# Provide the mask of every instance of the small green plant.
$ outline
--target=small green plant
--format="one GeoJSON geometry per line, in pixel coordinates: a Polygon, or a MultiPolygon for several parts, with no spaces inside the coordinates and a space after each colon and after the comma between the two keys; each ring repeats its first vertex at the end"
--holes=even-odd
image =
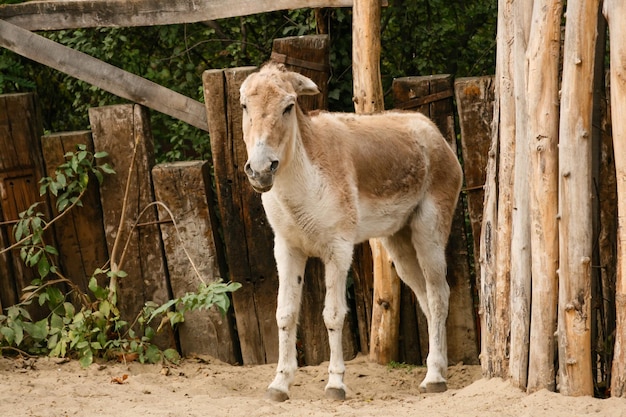
{"type": "Polygon", "coordinates": [[[407,370],[405,371],[410,372],[419,366],[413,364],[409,364],[402,362],[390,361],[387,365],[387,369],[390,371],[396,369],[400,370],[398,369],[407,370]]]}
{"type": "Polygon", "coordinates": [[[231,304],[227,294],[239,288],[241,284],[216,282],[207,285],[200,277],[201,284],[197,293],[188,293],[161,306],[148,302],[131,324],[122,318],[117,307],[116,281],[124,278],[126,274],[113,259],[107,264],[112,266],[97,268],[89,279],[88,292],[84,292],[68,278],[64,277],[55,262],[58,251],[45,242],[46,230],[73,207],[82,205],[81,201],[92,176],[102,183],[105,174],[113,174],[114,170],[106,163],[100,164],[99,160],[107,156],[106,152],[90,153],[84,145],[79,145],[76,152],[68,152],[65,156],[66,161],[56,169],[54,175],[41,180],[40,194],[50,193],[56,197],[57,216],[50,221],[46,221],[44,214],[37,210],[39,202],[20,214],[20,218],[13,230],[16,243],[0,253],[19,248],[21,259],[26,265],[37,269],[39,277],[23,290],[20,303],[6,309],[6,314],[0,314],[0,351],[8,349],[27,354],[46,354],[53,357],[75,356],[84,367],[90,365],[96,357],[110,357],[117,354],[134,357],[142,363],[146,362],[155,363],[163,360],[176,361],[180,358],[176,349],[161,350],[151,342],[158,331],[167,324],[174,326],[184,321],[185,311],[207,309],[215,304],[224,315],[231,304]],[[46,308],[48,312],[44,318],[33,322],[29,309],[34,303],[46,308]],[[150,325],[152,320],[160,316],[164,317],[156,330],[150,325]],[[102,286],[99,282],[109,283],[102,286]]]}

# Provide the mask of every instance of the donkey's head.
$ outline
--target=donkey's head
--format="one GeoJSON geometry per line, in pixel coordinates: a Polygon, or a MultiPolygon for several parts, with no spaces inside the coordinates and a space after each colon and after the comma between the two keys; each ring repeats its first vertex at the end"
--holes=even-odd
{"type": "Polygon", "coordinates": [[[287,71],[284,66],[271,63],[262,67],[260,71],[252,74],[245,80],[240,89],[240,97],[243,110],[242,128],[248,156],[244,169],[254,190],[261,193],[268,191],[272,188],[275,176],[283,166],[288,163],[293,153],[294,145],[298,130],[297,115],[298,109],[297,99],[298,95],[313,95],[319,93],[317,85],[310,79],[297,73],[287,71]]]}

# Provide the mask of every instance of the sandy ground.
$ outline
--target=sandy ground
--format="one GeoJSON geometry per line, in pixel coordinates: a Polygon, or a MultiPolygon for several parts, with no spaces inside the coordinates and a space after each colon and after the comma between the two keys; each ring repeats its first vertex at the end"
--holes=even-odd
{"type": "Polygon", "coordinates": [[[75,361],[64,362],[47,358],[27,359],[0,358],[0,416],[82,417],[97,416],[131,417],[146,416],[246,416],[452,416],[456,417],[475,416],[487,417],[491,416],[566,417],[579,416],[626,417],[626,399],[601,400],[588,397],[570,398],[546,391],[527,395],[501,379],[483,380],[478,366],[455,365],[449,368],[449,390],[442,394],[420,394],[417,386],[425,374],[425,368],[391,368],[371,363],[362,356],[347,363],[346,382],[349,388],[347,401],[341,402],[326,400],[323,395],[327,364],[300,368],[289,401],[277,403],[264,399],[265,388],[272,378],[274,365],[252,366],[232,366],[207,357],[187,359],[177,366],[170,366],[110,363],[95,364],[85,370],[75,361]]]}

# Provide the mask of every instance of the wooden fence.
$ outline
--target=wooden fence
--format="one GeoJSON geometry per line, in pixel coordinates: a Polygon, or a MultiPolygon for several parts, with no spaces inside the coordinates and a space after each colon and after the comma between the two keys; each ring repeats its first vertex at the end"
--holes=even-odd
{"type": "MultiPolygon", "coordinates": [[[[207,71],[203,76],[213,160],[155,165],[148,113],[143,106],[130,104],[90,109],[91,131],[42,135],[36,99],[31,93],[1,96],[0,121],[3,156],[13,153],[19,157],[2,158],[2,244],[11,242],[11,221],[37,199],[37,178],[52,171],[62,160],[62,155],[80,142],[97,151],[107,151],[117,175],[107,177],[100,189],[91,189],[82,208],[77,208],[54,227],[54,238],[59,249],[59,266],[85,290],[88,276],[112,255],[117,234],[126,235],[144,207],[158,199],[172,211],[181,236],[178,236],[166,212],[153,207],[143,213],[121,266],[129,275],[119,282],[119,305],[124,317],[133,318],[146,301],[160,302],[194,289],[198,284],[181,246],[185,248],[208,281],[220,278],[243,283],[243,287],[233,294],[233,311],[225,318],[215,311],[191,314],[176,335],[170,331],[160,336],[159,344],[173,347],[177,336],[183,354],[209,354],[227,362],[253,364],[277,361],[277,331],[274,316],[277,288],[271,229],[266,222],[259,196],[251,190],[240,167],[247,160],[240,130],[241,111],[238,99],[238,87],[254,67],[207,71]],[[126,207],[122,203],[127,178],[131,179],[126,207]],[[124,225],[119,226],[122,210],[126,210],[124,225]]],[[[450,362],[478,363],[478,349],[476,286],[470,269],[472,232],[465,229],[465,199],[461,199],[448,252],[451,309],[448,324],[450,362]]],[[[393,84],[396,107],[424,112],[436,121],[452,145],[456,146],[453,105],[454,87],[450,76],[400,78],[393,84]]],[[[386,300],[372,300],[371,254],[367,245],[357,247],[350,289],[351,314],[346,319],[344,346],[346,359],[369,350],[372,302],[386,305],[386,300]]],[[[327,334],[320,316],[323,305],[323,264],[314,258],[307,263],[306,288],[299,332],[301,364],[316,364],[328,359],[327,334]]],[[[426,322],[411,292],[403,285],[394,323],[397,327],[396,354],[390,359],[412,363],[424,363],[428,348],[426,322]]],[[[320,36],[276,40],[273,57],[316,80],[323,87],[328,77],[328,65],[306,64],[328,62],[328,38],[320,36]]],[[[18,300],[21,288],[28,285],[34,274],[22,266],[16,253],[8,253],[0,261],[0,301],[5,308],[18,300]]],[[[457,82],[457,95],[461,107],[471,107],[478,118],[490,114],[489,78],[457,82]]],[[[466,135],[462,148],[473,149],[490,139],[487,131],[466,135]]],[[[308,110],[325,107],[325,94],[300,104],[308,110]]],[[[472,157],[484,165],[485,155],[464,155],[466,167],[474,163],[472,157]]],[[[473,187],[468,196],[481,190],[473,187]]],[[[472,217],[472,225],[481,221],[472,217]]]]}

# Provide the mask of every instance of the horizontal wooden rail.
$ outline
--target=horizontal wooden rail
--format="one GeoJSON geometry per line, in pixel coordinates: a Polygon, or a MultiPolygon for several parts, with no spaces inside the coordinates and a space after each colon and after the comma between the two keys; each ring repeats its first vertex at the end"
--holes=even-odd
{"type": "Polygon", "coordinates": [[[132,1],[122,0],[67,0],[65,1],[31,1],[19,4],[0,6],[0,18],[25,29],[34,31],[41,30],[54,30],[93,27],[115,27],[146,26],[190,23],[290,9],[328,7],[352,7],[353,0],[136,0],[132,1]]]}
{"type": "Polygon", "coordinates": [[[0,46],[10,50],[25,57],[60,71],[123,98],[127,99],[181,120],[200,129],[208,131],[205,106],[199,102],[167,88],[121,69],[83,53],[69,48],[0,19],[0,46]]]}

